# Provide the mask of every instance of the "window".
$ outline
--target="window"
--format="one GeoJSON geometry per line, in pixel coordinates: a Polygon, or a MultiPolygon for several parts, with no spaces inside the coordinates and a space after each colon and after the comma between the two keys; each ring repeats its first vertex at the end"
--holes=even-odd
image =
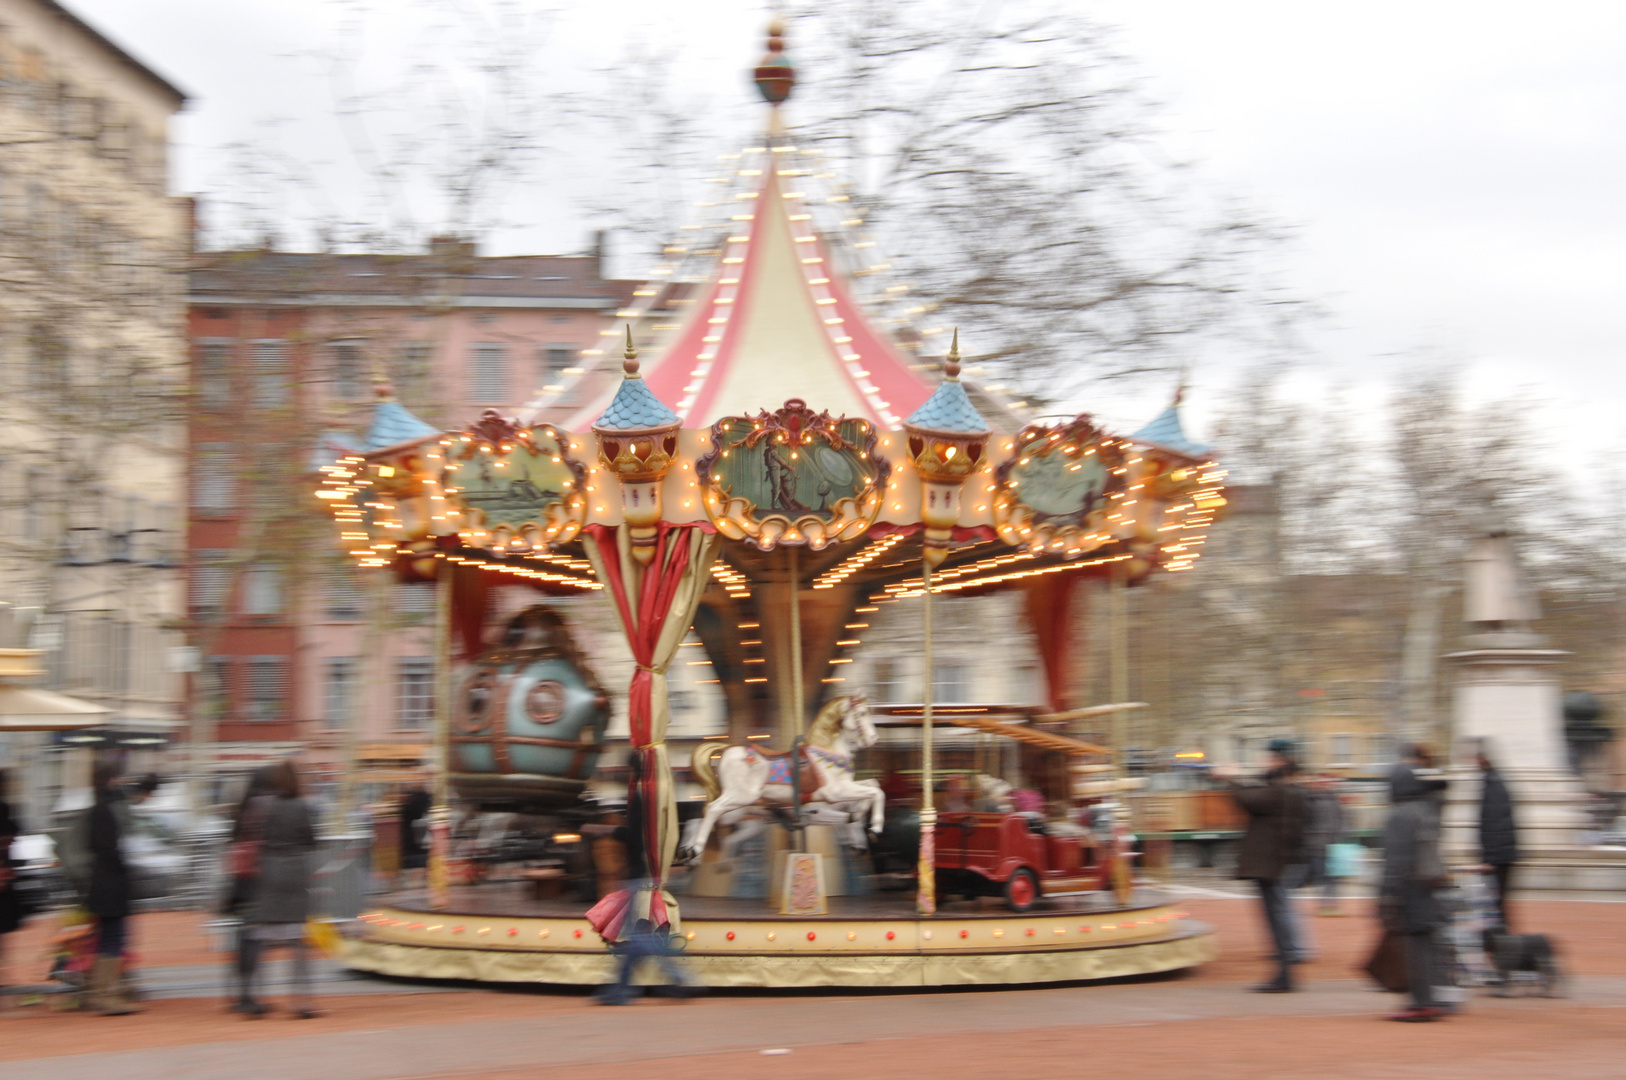
{"type": "Polygon", "coordinates": [[[244,573],[243,610],[245,614],[256,616],[268,616],[281,614],[284,607],[282,572],[278,566],[261,563],[256,563],[247,568],[244,573]]]}
{"type": "Polygon", "coordinates": [[[470,394],[473,401],[483,403],[501,403],[507,399],[509,382],[508,369],[508,353],[506,345],[483,343],[474,345],[470,386],[470,394]]]}
{"type": "Polygon", "coordinates": [[[360,395],[362,359],[360,343],[344,342],[333,345],[331,358],[333,395],[340,401],[353,401],[360,395]]]}
{"type": "Polygon", "coordinates": [[[192,498],[194,510],[217,513],[232,510],[236,504],[236,477],[235,473],[236,455],[230,443],[201,443],[193,464],[192,498]]]}
{"type": "Polygon", "coordinates": [[[217,339],[200,340],[195,371],[195,391],[202,407],[209,409],[221,409],[229,406],[231,399],[231,339],[217,339]]]}
{"type": "Polygon", "coordinates": [[[216,655],[207,658],[200,674],[200,703],[206,716],[218,720],[230,714],[232,657],[216,655]]]}
{"type": "Polygon", "coordinates": [[[346,620],[360,618],[364,609],[364,597],[361,583],[352,569],[348,567],[338,567],[331,571],[327,584],[326,595],[326,610],[329,617],[346,620]]]}
{"type": "Polygon", "coordinates": [[[1386,765],[1392,763],[1395,759],[1395,750],[1390,737],[1385,734],[1374,734],[1367,737],[1368,763],[1372,765],[1386,765]]]}
{"type": "Polygon", "coordinates": [[[432,721],[434,709],[434,660],[427,657],[410,657],[397,660],[397,727],[404,729],[425,729],[432,721]]]}
{"type": "Polygon", "coordinates": [[[279,339],[256,340],[253,350],[253,366],[254,406],[262,408],[275,408],[288,403],[289,379],[287,342],[279,339]]]}
{"type": "Polygon", "coordinates": [[[548,382],[561,375],[566,369],[574,366],[577,358],[576,347],[566,344],[552,344],[544,347],[541,351],[541,368],[540,377],[543,382],[548,382]]]}
{"type": "Polygon", "coordinates": [[[48,478],[45,472],[39,469],[29,469],[24,476],[25,495],[23,535],[26,541],[39,541],[45,538],[49,522],[49,504],[47,500],[48,478]]]}
{"type": "Polygon", "coordinates": [[[229,549],[201,549],[196,552],[191,574],[190,605],[199,616],[218,615],[224,608],[230,583],[230,568],[227,562],[231,553],[229,549]]]}
{"type": "Polygon", "coordinates": [[[872,672],[872,692],[877,703],[897,703],[905,700],[902,672],[900,662],[894,659],[880,659],[875,662],[872,672]]]}
{"type": "Polygon", "coordinates": [[[398,584],[396,594],[396,608],[398,613],[408,615],[418,615],[433,614],[435,607],[435,585],[431,583],[398,584]]]}
{"type": "Polygon", "coordinates": [[[1332,741],[1331,756],[1329,764],[1338,765],[1345,765],[1353,763],[1353,736],[1346,733],[1333,734],[1332,741]]]}
{"type": "Polygon", "coordinates": [[[338,729],[351,727],[356,694],[358,665],[356,657],[328,657],[325,662],[324,697],[324,720],[327,726],[338,729]]]}
{"type": "Polygon", "coordinates": [[[38,393],[58,393],[62,388],[61,384],[65,371],[65,352],[58,341],[45,331],[36,329],[29,337],[29,388],[38,393]]]}
{"type": "Polygon", "coordinates": [[[968,683],[965,668],[961,662],[949,659],[941,659],[933,666],[933,702],[964,704],[969,700],[968,683]]]}
{"type": "Polygon", "coordinates": [[[250,720],[275,720],[286,716],[287,656],[252,656],[248,658],[247,699],[247,715],[250,720]]]}
{"type": "Polygon", "coordinates": [[[404,343],[398,351],[396,371],[396,387],[399,398],[410,406],[422,407],[426,402],[430,385],[430,368],[434,350],[429,342],[416,341],[404,343]]]}

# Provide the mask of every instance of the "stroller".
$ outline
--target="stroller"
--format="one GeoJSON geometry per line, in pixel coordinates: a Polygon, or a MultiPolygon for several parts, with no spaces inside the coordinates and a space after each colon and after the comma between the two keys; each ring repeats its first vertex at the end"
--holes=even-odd
{"type": "Polygon", "coordinates": [[[1477,866],[1453,870],[1449,883],[1439,894],[1447,921],[1439,936],[1444,961],[1443,968],[1451,973],[1453,985],[1462,990],[1492,985],[1498,982],[1497,973],[1486,951],[1487,935],[1498,923],[1494,892],[1477,866]]]}

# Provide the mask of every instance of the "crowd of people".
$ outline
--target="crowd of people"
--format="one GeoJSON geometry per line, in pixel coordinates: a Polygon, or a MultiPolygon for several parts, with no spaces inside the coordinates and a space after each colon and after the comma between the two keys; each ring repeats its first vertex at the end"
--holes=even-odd
{"type": "MultiPolygon", "coordinates": [[[[1239,850],[1237,878],[1254,881],[1272,946],[1274,976],[1251,988],[1260,993],[1289,993],[1299,988],[1293,969],[1313,957],[1313,944],[1292,896],[1296,889],[1323,884],[1323,914],[1337,913],[1340,851],[1344,829],[1343,812],[1331,779],[1304,774],[1291,741],[1277,738],[1268,745],[1269,767],[1260,777],[1243,780],[1232,770],[1217,770],[1248,819],[1239,850]]],[[[1382,838],[1382,868],[1377,897],[1377,916],[1383,934],[1374,961],[1392,947],[1403,957],[1404,972],[1394,983],[1409,994],[1411,1003],[1388,1018],[1405,1022],[1428,1022],[1450,1014],[1456,1002],[1437,998],[1437,990],[1452,983],[1440,941],[1448,917],[1440,895],[1450,879],[1441,852],[1442,813],[1448,781],[1440,775],[1428,747],[1410,743],[1388,775],[1390,808],[1382,838]]],[[[1483,742],[1477,746],[1476,759],[1482,779],[1478,824],[1480,864],[1473,869],[1485,876],[1491,888],[1495,928],[1485,936],[1508,930],[1507,896],[1511,873],[1518,859],[1514,803],[1483,742]]]]}
{"type": "MultiPolygon", "coordinates": [[[[313,814],[302,794],[298,769],[289,760],[256,771],[233,816],[221,910],[240,924],[235,968],[238,984],[232,1009],[253,1019],[269,1011],[256,994],[256,979],[265,953],[279,947],[292,951],[294,1016],[315,1017],[306,940],[311,907],[312,855],[317,846],[313,814]]],[[[93,801],[88,810],[59,830],[57,852],[66,878],[79,903],[65,920],[89,932],[75,936],[88,952],[83,988],[84,1006],[103,1015],[118,1016],[139,1011],[129,970],[133,947],[134,879],[129,851],[133,809],[161,786],[157,776],[124,778],[113,761],[97,761],[92,770],[93,801]]],[[[27,911],[9,851],[22,829],[6,799],[6,776],[0,771],[0,974],[5,970],[5,937],[19,928],[27,911]]]]}

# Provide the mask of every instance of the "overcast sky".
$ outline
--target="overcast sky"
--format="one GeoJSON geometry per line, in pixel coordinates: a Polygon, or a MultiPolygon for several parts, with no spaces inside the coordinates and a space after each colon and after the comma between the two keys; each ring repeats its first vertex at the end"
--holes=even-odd
{"type": "MultiPolygon", "coordinates": [[[[1158,123],[1178,150],[1201,159],[1208,181],[1295,227],[1285,266],[1297,291],[1323,301],[1330,315],[1314,342],[1319,359],[1305,387],[1345,383],[1368,402],[1418,354],[1463,364],[1479,396],[1524,392],[1542,404],[1544,424],[1565,447],[1613,457],[1626,446],[1626,374],[1620,361],[1626,323],[1626,3],[1370,2],[1358,6],[1257,0],[1097,0],[1088,10],[1120,28],[1120,48],[1136,59],[1151,94],[1164,104],[1158,123]]],[[[191,94],[193,101],[175,127],[177,192],[215,189],[227,173],[225,145],[268,138],[330,165],[339,187],[352,151],[331,115],[333,94],[307,53],[333,47],[343,10],[321,0],[67,0],[70,7],[191,94]]],[[[565,7],[551,30],[545,61],[562,84],[586,76],[637,37],[683,43],[685,85],[716,104],[718,129],[749,138],[753,95],[742,73],[759,52],[764,4],[742,0],[599,0],[565,7]]],[[[491,252],[582,250],[591,225],[582,202],[596,164],[592,147],[564,146],[525,201],[524,224],[492,237],[491,252]]],[[[1204,426],[1227,372],[1194,372],[1192,423],[1204,426]]],[[[1151,389],[1098,410],[1121,423],[1165,391],[1151,389]]],[[[388,66],[392,43],[376,31],[368,54],[380,68],[388,66]]],[[[423,18],[411,0],[393,0],[404,28],[423,18]]]]}

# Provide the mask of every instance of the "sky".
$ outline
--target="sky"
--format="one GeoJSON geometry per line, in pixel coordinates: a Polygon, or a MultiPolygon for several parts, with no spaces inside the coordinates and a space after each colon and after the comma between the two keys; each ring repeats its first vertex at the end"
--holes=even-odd
{"type": "MultiPolygon", "coordinates": [[[[1340,388],[1375,412],[1389,386],[1423,363],[1456,364],[1477,399],[1520,395],[1572,471],[1616,461],[1626,449],[1626,365],[1619,363],[1626,335],[1626,3],[1553,0],[1539,7],[1488,0],[1335,5],[1238,0],[1094,0],[1083,9],[1110,26],[1160,109],[1155,122],[1172,151],[1199,161],[1201,182],[1245,201],[1291,231],[1280,261],[1288,285],[1322,306],[1294,392],[1310,398],[1340,388]]],[[[342,37],[347,5],[315,0],[70,0],[68,6],[193,96],[174,128],[176,193],[218,190],[231,175],[231,144],[270,141],[317,165],[341,202],[356,145],[333,117],[334,90],[316,56],[358,44],[342,37]]],[[[712,130],[750,132],[754,97],[743,73],[760,51],[764,4],[745,0],[601,0],[563,5],[545,25],[544,76],[563,88],[597,74],[638,42],[682,42],[678,85],[713,104],[712,130]]],[[[555,141],[513,201],[519,210],[485,247],[494,253],[583,251],[593,223],[588,207],[610,155],[578,133],[555,141]]],[[[359,72],[385,81],[394,56],[428,18],[415,0],[376,4],[359,72]]],[[[1202,435],[1235,368],[1193,371],[1189,423],[1202,435]]],[[[1090,407],[1119,424],[1146,413],[1167,388],[1143,387],[1090,407]]]]}

